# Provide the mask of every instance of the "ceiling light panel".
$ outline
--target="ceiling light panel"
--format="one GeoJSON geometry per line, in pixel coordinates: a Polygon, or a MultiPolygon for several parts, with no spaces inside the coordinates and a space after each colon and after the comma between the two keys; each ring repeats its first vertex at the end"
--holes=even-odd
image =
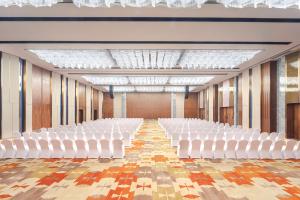
{"type": "Polygon", "coordinates": [[[172,85],[202,85],[207,83],[215,77],[209,76],[187,76],[185,77],[170,77],[169,83],[172,85]]]}
{"type": "Polygon", "coordinates": [[[36,54],[39,58],[60,68],[77,69],[92,69],[107,68],[111,68],[114,64],[114,62],[109,53],[107,50],[30,50],[31,52],[36,54]]]}
{"type": "Polygon", "coordinates": [[[136,76],[132,77],[128,77],[131,84],[134,85],[165,85],[168,81],[169,77],[165,76],[136,76]]]}
{"type": "Polygon", "coordinates": [[[83,6],[92,7],[110,7],[116,5],[124,7],[154,7],[161,6],[185,8],[186,7],[200,7],[208,0],[73,0],[74,4],[79,7],[83,6]]]}
{"type": "Polygon", "coordinates": [[[95,85],[127,85],[129,82],[127,78],[128,77],[114,76],[105,77],[107,76],[100,77],[98,76],[83,76],[84,79],[89,82],[95,85]]]}
{"type": "Polygon", "coordinates": [[[173,68],[176,66],[181,54],[181,50],[110,50],[113,58],[114,58],[117,64],[120,68],[137,69],[168,69],[173,68]]]}
{"type": "MultiPolygon", "coordinates": [[[[165,86],[165,92],[169,92],[180,93],[185,92],[186,89],[185,86],[165,86]]],[[[196,87],[189,87],[189,92],[193,91],[196,87]]]]}
{"type": "Polygon", "coordinates": [[[136,86],[135,88],[137,92],[162,92],[164,91],[164,87],[162,86],[136,86]]]}
{"type": "Polygon", "coordinates": [[[260,50],[186,50],[182,57],[180,62],[179,64],[182,68],[189,69],[230,69],[234,68],[247,61],[253,58],[256,54],[260,52],[260,50]]]}
{"type": "Polygon", "coordinates": [[[49,6],[47,7],[49,7],[61,1],[58,0],[0,0],[0,6],[8,7],[11,6],[20,6],[18,7],[26,6],[43,7],[49,6]]]}
{"type": "Polygon", "coordinates": [[[242,8],[247,7],[255,7],[253,8],[260,7],[279,8],[300,8],[300,0],[217,0],[217,2],[222,4],[226,7],[242,8]]]}
{"type": "MultiPolygon", "coordinates": [[[[131,86],[114,86],[113,88],[113,92],[119,93],[122,92],[133,92],[135,91],[135,87],[131,86]]],[[[109,91],[109,86],[105,86],[104,88],[108,91],[109,91]]]]}

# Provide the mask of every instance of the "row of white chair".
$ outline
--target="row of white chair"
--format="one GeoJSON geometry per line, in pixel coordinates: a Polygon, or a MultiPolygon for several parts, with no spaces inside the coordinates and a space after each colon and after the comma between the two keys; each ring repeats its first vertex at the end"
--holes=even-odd
{"type": "Polygon", "coordinates": [[[29,139],[25,140],[18,138],[14,139],[5,139],[1,141],[0,146],[0,158],[64,158],[99,158],[97,157],[106,158],[123,158],[125,155],[125,151],[123,141],[119,139],[110,140],[104,139],[99,140],[93,139],[86,140],[80,139],[74,140],[66,139],[62,141],[58,139],[53,139],[49,141],[44,139],[34,140],[36,139],[29,139]]]}
{"type": "Polygon", "coordinates": [[[245,140],[227,140],[229,141],[221,140],[194,140],[190,142],[189,140],[180,140],[179,145],[177,149],[177,153],[180,158],[209,158],[213,159],[220,158],[243,159],[291,159],[289,158],[300,159],[300,142],[293,140],[279,140],[274,142],[271,140],[266,140],[262,141],[256,140],[249,141],[245,140]]]}
{"type": "Polygon", "coordinates": [[[183,140],[184,139],[189,140],[193,140],[197,139],[202,140],[215,140],[213,141],[225,139],[226,140],[238,140],[236,141],[245,140],[249,141],[256,140],[261,140],[259,141],[268,140],[276,141],[284,139],[284,134],[277,134],[277,133],[269,135],[268,133],[263,133],[261,134],[257,132],[253,132],[255,133],[244,133],[246,134],[238,133],[239,134],[227,133],[210,134],[194,133],[196,134],[191,133],[185,134],[181,133],[173,133],[171,136],[171,145],[174,146],[178,146],[178,144],[179,140],[183,140]]]}

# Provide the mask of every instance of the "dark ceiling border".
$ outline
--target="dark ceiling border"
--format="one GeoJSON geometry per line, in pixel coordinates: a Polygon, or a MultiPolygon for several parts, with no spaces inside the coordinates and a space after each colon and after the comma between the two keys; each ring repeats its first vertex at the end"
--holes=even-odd
{"type": "Polygon", "coordinates": [[[109,21],[114,22],[215,22],[226,23],[230,22],[235,23],[241,22],[246,23],[300,23],[300,18],[244,18],[222,17],[0,17],[0,21],[5,22],[5,21],[28,22],[37,22],[41,21],[46,22],[44,21],[53,22],[63,22],[68,21],[77,22],[75,21],[82,22],[88,21],[101,22],[109,21]]]}
{"type": "Polygon", "coordinates": [[[281,41],[277,42],[273,41],[0,41],[0,44],[183,44],[181,45],[188,44],[217,44],[224,45],[228,44],[245,45],[287,45],[291,44],[291,42],[287,42],[281,41]]]}

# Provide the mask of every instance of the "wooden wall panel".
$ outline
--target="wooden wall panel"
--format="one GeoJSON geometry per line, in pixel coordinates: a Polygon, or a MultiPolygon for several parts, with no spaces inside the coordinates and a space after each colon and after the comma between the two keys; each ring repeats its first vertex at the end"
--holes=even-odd
{"type": "Polygon", "coordinates": [[[79,82],[78,89],[78,96],[79,94],[78,98],[79,102],[78,107],[79,105],[78,112],[78,122],[81,123],[86,120],[86,89],[85,85],[84,85],[80,83],[79,82]]]}
{"type": "Polygon", "coordinates": [[[171,94],[169,93],[127,93],[127,100],[126,98],[127,106],[127,117],[130,118],[136,118],[134,117],[149,119],[166,118],[170,118],[171,116],[171,94]]]}
{"type": "Polygon", "coordinates": [[[287,124],[287,138],[291,138],[298,139],[299,141],[300,137],[300,104],[298,103],[294,103],[296,104],[287,104],[287,119],[288,123],[287,124]]]}
{"type": "Polygon", "coordinates": [[[262,64],[261,75],[261,131],[264,132],[276,132],[276,117],[277,107],[276,103],[277,99],[277,69],[276,62],[271,62],[262,64]]]}
{"type": "Polygon", "coordinates": [[[185,99],[184,104],[184,118],[198,118],[198,93],[189,93],[189,95],[187,99],[185,99]]]}
{"type": "Polygon", "coordinates": [[[35,130],[42,128],[47,128],[51,127],[51,111],[52,107],[51,100],[51,72],[41,68],[33,65],[32,70],[32,95],[33,93],[32,100],[32,129],[35,130]]]}
{"type": "Polygon", "coordinates": [[[111,98],[110,97],[109,93],[103,93],[103,100],[102,113],[102,117],[105,118],[113,118],[113,99],[111,98]]]}
{"type": "Polygon", "coordinates": [[[242,75],[241,73],[238,77],[238,125],[242,126],[243,118],[242,119],[243,114],[243,110],[242,97],[242,75]]]}
{"type": "Polygon", "coordinates": [[[234,125],[234,107],[221,107],[220,110],[220,122],[223,123],[227,123],[231,125],[234,125]]]}
{"type": "Polygon", "coordinates": [[[213,121],[216,122],[218,121],[219,114],[218,113],[219,108],[218,104],[219,106],[218,101],[219,103],[218,96],[219,92],[218,91],[218,85],[214,85],[213,88],[213,121]]]}
{"type": "Polygon", "coordinates": [[[203,120],[205,119],[205,108],[199,108],[199,118],[203,120]]]}
{"type": "Polygon", "coordinates": [[[93,106],[93,111],[92,116],[93,114],[93,120],[95,120],[99,118],[99,113],[98,115],[99,111],[99,94],[98,90],[94,89],[93,90],[93,104],[92,108],[93,106]]]}

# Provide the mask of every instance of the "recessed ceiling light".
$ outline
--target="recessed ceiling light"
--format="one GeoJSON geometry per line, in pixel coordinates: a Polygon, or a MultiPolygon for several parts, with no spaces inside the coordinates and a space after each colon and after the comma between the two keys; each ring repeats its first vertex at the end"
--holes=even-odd
{"type": "Polygon", "coordinates": [[[132,85],[165,85],[167,82],[169,78],[170,77],[164,76],[128,76],[129,80],[132,85]]]}
{"type": "Polygon", "coordinates": [[[164,91],[164,87],[162,86],[137,86],[135,87],[137,92],[162,92],[164,91]]]}
{"type": "Polygon", "coordinates": [[[124,7],[154,7],[158,6],[177,7],[183,7],[181,8],[190,7],[200,7],[208,0],[174,0],[130,0],[132,1],[124,0],[108,0],[110,1],[104,0],[73,0],[74,4],[79,7],[83,6],[92,7],[110,7],[114,5],[118,5],[124,7]]]}
{"type": "Polygon", "coordinates": [[[129,83],[127,77],[117,76],[82,76],[85,80],[95,85],[127,85],[129,83]]]}
{"type": "Polygon", "coordinates": [[[120,68],[137,69],[146,69],[150,68],[155,69],[155,68],[162,69],[167,69],[174,68],[176,65],[179,59],[181,54],[181,50],[110,50],[113,58],[116,60],[117,64],[120,68]]]}
{"type": "MultiPolygon", "coordinates": [[[[135,91],[135,87],[131,86],[114,86],[113,88],[113,92],[119,93],[122,92],[133,92],[135,91]]],[[[108,91],[109,91],[109,86],[105,86],[104,88],[108,91]]]]}
{"type": "MultiPolygon", "coordinates": [[[[178,93],[176,92],[181,93],[186,91],[186,87],[182,86],[166,86],[165,88],[165,92],[171,92],[178,93]]],[[[189,92],[193,91],[196,87],[189,87],[189,92]]]]}
{"type": "Polygon", "coordinates": [[[193,69],[230,69],[234,68],[247,61],[253,58],[256,54],[260,52],[260,50],[186,50],[182,57],[180,62],[179,64],[182,68],[193,69]]]}
{"type": "Polygon", "coordinates": [[[30,50],[31,52],[36,54],[39,58],[60,68],[84,69],[92,69],[107,68],[111,68],[114,64],[114,62],[107,50],[30,50]]]}
{"type": "Polygon", "coordinates": [[[300,1],[298,0],[217,0],[217,2],[222,4],[226,7],[244,8],[245,7],[255,7],[253,8],[260,7],[279,8],[284,8],[282,9],[291,8],[300,8],[300,1]]]}
{"type": "Polygon", "coordinates": [[[172,85],[200,85],[208,83],[208,82],[214,78],[215,77],[209,76],[189,76],[179,77],[173,76],[175,77],[170,77],[169,83],[172,85]]]}
{"type": "Polygon", "coordinates": [[[56,4],[62,0],[0,0],[0,6],[8,7],[11,6],[20,6],[18,7],[26,6],[31,5],[29,6],[40,7],[44,7],[49,6],[49,7],[55,4],[56,4]]]}

